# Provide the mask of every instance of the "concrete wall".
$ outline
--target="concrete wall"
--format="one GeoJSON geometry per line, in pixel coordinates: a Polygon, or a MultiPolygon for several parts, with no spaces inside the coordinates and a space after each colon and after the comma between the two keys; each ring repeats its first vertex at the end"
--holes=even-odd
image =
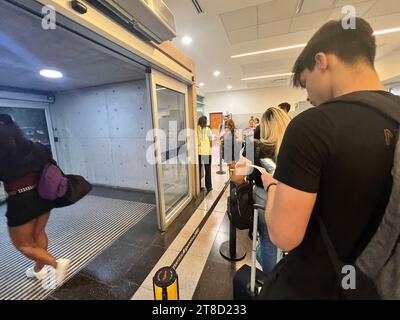
{"type": "Polygon", "coordinates": [[[56,146],[59,163],[66,173],[75,173],[84,176],[93,183],[102,185],[153,191],[155,187],[153,169],[154,167],[148,164],[145,157],[148,144],[145,140],[148,130],[152,129],[151,110],[147,97],[147,91],[145,79],[138,81],[64,92],[56,94],[56,102],[50,108],[53,125],[54,136],[59,139],[56,146]]]}

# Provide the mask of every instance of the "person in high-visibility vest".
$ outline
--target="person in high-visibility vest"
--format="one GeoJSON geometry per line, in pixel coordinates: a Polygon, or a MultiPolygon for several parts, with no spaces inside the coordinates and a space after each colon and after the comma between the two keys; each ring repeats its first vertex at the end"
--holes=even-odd
{"type": "Polygon", "coordinates": [[[211,165],[212,163],[212,134],[211,130],[207,125],[207,116],[201,116],[198,121],[198,146],[200,178],[201,176],[201,170],[203,163],[205,168],[205,183],[208,194],[212,189],[211,165]]]}

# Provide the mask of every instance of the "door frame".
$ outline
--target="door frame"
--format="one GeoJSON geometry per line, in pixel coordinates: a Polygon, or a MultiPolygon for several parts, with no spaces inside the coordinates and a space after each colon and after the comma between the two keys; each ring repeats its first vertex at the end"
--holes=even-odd
{"type": "MultiPolygon", "coordinates": [[[[162,164],[162,156],[159,136],[157,130],[154,131],[153,139],[155,150],[155,154],[154,154],[156,161],[154,173],[155,175],[155,189],[157,204],[157,216],[158,226],[161,231],[166,231],[173,222],[193,199],[194,192],[193,188],[194,174],[193,166],[189,165],[193,163],[193,145],[194,141],[191,135],[188,136],[186,142],[188,162],[187,166],[188,172],[188,195],[175,205],[172,211],[167,214],[165,206],[164,187],[162,164]]],[[[187,85],[156,70],[152,69],[147,73],[146,78],[148,85],[149,100],[151,105],[153,125],[153,129],[158,129],[159,125],[157,93],[156,87],[159,85],[180,93],[184,94],[185,108],[185,115],[186,129],[190,129],[189,122],[190,124],[189,112],[188,87],[187,85]]]]}

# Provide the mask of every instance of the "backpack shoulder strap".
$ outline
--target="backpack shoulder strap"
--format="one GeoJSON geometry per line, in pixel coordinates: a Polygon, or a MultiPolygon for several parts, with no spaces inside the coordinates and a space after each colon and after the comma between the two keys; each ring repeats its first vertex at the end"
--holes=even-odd
{"type": "Polygon", "coordinates": [[[373,91],[358,91],[360,92],[355,92],[335,98],[327,103],[338,103],[336,102],[352,103],[369,107],[378,111],[382,114],[394,120],[400,124],[400,97],[395,96],[389,97],[387,92],[381,91],[383,92],[373,91]]]}

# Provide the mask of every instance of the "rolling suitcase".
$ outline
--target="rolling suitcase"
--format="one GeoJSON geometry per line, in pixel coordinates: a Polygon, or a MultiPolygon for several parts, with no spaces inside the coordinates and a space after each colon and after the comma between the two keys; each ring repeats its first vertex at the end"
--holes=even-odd
{"type": "Polygon", "coordinates": [[[259,205],[254,204],[253,234],[252,253],[252,261],[251,266],[247,265],[242,266],[236,273],[234,277],[233,282],[234,300],[255,300],[261,290],[263,284],[267,277],[268,276],[256,267],[256,247],[258,224],[258,209],[262,209],[265,210],[265,208],[259,205]]]}

